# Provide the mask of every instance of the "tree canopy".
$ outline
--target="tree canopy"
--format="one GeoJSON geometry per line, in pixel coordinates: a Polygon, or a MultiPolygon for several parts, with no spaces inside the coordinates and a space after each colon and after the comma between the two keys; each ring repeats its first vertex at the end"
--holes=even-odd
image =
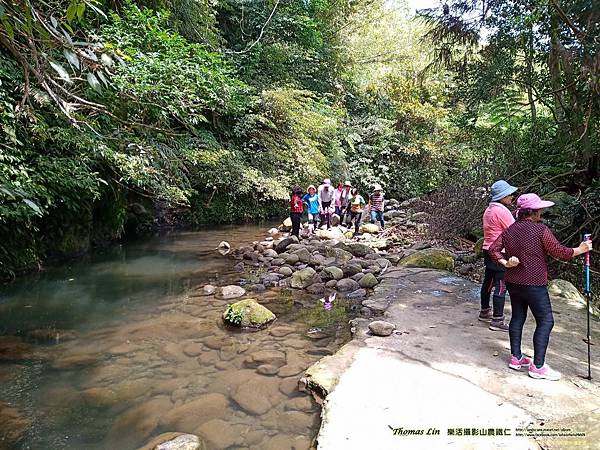
{"type": "MultiPolygon", "coordinates": [[[[292,184],[306,186],[323,178],[349,179],[365,193],[373,183],[382,183],[388,195],[402,199],[437,192],[451,204],[445,189],[464,185],[465,193],[500,176],[544,193],[564,192],[576,200],[577,218],[564,225],[564,238],[595,221],[600,211],[597,182],[600,111],[599,8],[587,0],[513,1],[449,0],[414,17],[403,0],[7,0],[0,5],[0,230],[0,270],[4,277],[48,259],[67,255],[119,238],[128,229],[150,229],[163,220],[185,225],[251,220],[283,213],[292,184]]],[[[453,232],[471,233],[471,223],[455,226],[453,232]]]]}

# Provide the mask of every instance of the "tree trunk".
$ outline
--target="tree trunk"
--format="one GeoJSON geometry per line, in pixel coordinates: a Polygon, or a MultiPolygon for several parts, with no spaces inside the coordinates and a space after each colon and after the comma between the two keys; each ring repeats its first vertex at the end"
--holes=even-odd
{"type": "Polygon", "coordinates": [[[530,106],[531,118],[533,124],[535,124],[537,117],[537,111],[532,86],[534,81],[533,70],[533,60],[534,56],[533,39],[533,31],[531,27],[530,29],[528,39],[527,48],[525,53],[526,57],[527,69],[527,89],[528,101],[530,106]]]}
{"type": "Polygon", "coordinates": [[[564,95],[562,91],[563,86],[562,82],[560,62],[561,56],[560,52],[559,29],[559,19],[556,12],[552,6],[549,6],[549,12],[551,17],[550,24],[550,39],[551,47],[548,59],[548,65],[550,76],[550,82],[553,94],[555,108],[554,108],[559,127],[563,134],[568,131],[565,121],[564,95]]]}

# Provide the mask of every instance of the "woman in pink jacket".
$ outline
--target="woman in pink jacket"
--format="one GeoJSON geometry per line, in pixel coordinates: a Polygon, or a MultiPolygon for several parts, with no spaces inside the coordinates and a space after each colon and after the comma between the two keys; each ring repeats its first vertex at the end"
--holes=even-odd
{"type": "Polygon", "coordinates": [[[499,180],[491,186],[491,201],[484,213],[483,218],[484,241],[482,249],[485,265],[485,273],[481,291],[481,309],[478,320],[490,322],[489,330],[508,332],[508,326],[504,321],[504,312],[506,289],[504,278],[506,269],[492,260],[489,253],[489,248],[500,235],[511,225],[515,222],[511,212],[507,207],[512,203],[513,195],[518,189],[503,180],[499,180]],[[493,310],[490,306],[490,297],[493,290],[493,310]]]}

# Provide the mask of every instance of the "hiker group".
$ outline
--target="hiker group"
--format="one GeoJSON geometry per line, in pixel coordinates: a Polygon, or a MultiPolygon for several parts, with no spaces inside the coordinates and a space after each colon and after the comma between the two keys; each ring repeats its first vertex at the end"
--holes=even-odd
{"type": "Polygon", "coordinates": [[[584,240],[578,247],[569,248],[562,245],[547,226],[540,222],[545,209],[553,206],[554,202],[543,200],[533,192],[518,196],[514,213],[509,210],[517,188],[500,179],[491,186],[491,200],[483,216],[484,241],[482,246],[485,265],[485,273],[481,291],[481,308],[478,319],[489,323],[490,330],[509,332],[511,355],[509,367],[516,370],[526,367],[531,378],[558,380],[562,376],[544,362],[554,321],[548,289],[548,273],[546,255],[565,261],[592,250],[592,240],[584,240]],[[521,336],[529,309],[537,322],[533,338],[533,360],[523,354],[521,348],[521,336]],[[510,323],[506,326],[504,314],[505,297],[507,290],[510,296],[512,314],[510,323]]]}
{"type": "Polygon", "coordinates": [[[292,222],[292,234],[300,239],[300,233],[302,217],[306,209],[308,221],[307,234],[313,234],[318,228],[330,229],[335,222],[349,227],[354,226],[354,236],[358,235],[361,222],[363,218],[363,213],[366,206],[372,223],[379,222],[381,230],[385,227],[384,218],[384,193],[381,185],[375,184],[367,203],[364,198],[350,182],[338,183],[337,187],[333,187],[330,179],[324,179],[322,184],[317,188],[313,185],[309,185],[305,193],[300,186],[293,186],[290,205],[290,218],[292,222]]]}

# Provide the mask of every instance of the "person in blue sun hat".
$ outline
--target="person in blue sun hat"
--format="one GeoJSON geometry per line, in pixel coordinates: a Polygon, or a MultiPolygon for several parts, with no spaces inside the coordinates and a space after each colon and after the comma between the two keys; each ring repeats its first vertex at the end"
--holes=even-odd
{"type": "Polygon", "coordinates": [[[490,202],[483,215],[483,224],[484,240],[482,249],[485,265],[485,272],[481,290],[481,309],[478,319],[490,323],[489,330],[508,332],[508,326],[504,320],[504,312],[506,289],[504,278],[506,269],[492,261],[489,252],[489,248],[494,242],[515,220],[509,208],[513,200],[513,195],[518,189],[504,180],[499,180],[492,184],[490,202]],[[493,308],[490,307],[490,299],[493,290],[493,308]]]}

